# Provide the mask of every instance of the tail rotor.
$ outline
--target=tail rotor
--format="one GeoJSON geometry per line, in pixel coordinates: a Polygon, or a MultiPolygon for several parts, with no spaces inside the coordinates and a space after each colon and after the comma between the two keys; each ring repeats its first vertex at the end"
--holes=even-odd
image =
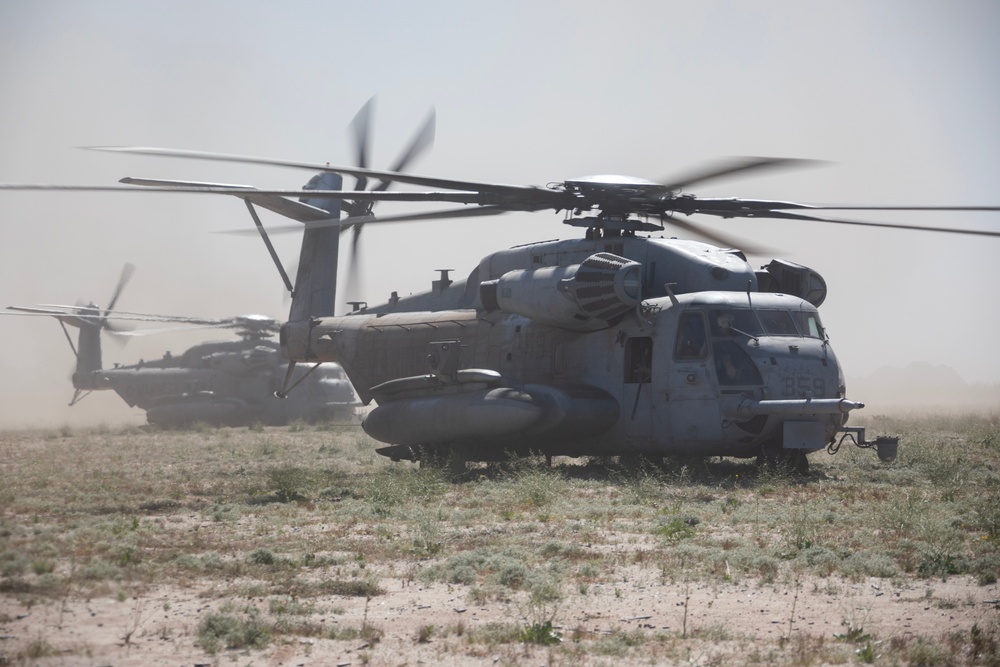
{"type": "MultiPolygon", "coordinates": [[[[350,124],[357,166],[368,170],[371,148],[371,128],[376,98],[372,97],[361,108],[350,124]]],[[[433,146],[436,129],[436,115],[433,109],[389,170],[397,173],[405,171],[409,164],[427,150],[433,146]]],[[[341,233],[349,228],[351,232],[350,260],[345,291],[350,298],[355,298],[358,281],[360,260],[359,253],[363,221],[341,227],[341,233]]],[[[348,214],[348,219],[353,217],[364,218],[372,216],[375,200],[343,201],[342,209],[348,214]]],[[[357,176],[354,191],[365,191],[368,185],[368,178],[362,174],[357,176]]],[[[382,180],[370,191],[381,192],[385,191],[392,185],[392,181],[382,180]]]]}

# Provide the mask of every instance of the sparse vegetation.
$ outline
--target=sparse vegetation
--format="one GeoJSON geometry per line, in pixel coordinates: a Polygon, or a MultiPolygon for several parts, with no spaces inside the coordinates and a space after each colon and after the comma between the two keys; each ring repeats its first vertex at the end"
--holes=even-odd
{"type": "Polygon", "coordinates": [[[998,664],[997,616],[982,615],[983,600],[1000,598],[1000,416],[967,415],[903,419],[871,417],[869,430],[902,435],[898,462],[882,465],[871,452],[844,448],[835,458],[817,452],[806,480],[742,460],[667,461],[661,468],[642,461],[529,460],[470,466],[469,472],[383,460],[357,426],[329,425],[171,431],[110,428],[0,434],[5,479],[0,494],[0,627],[19,642],[0,645],[0,664],[21,664],[81,649],[62,640],[55,617],[74,600],[103,599],[127,608],[116,639],[130,647],[148,644],[150,634],[213,654],[342,643],[360,664],[386,648],[398,617],[411,620],[400,640],[410,650],[452,654],[470,662],[515,664],[535,650],[584,664],[677,662],[767,664],[880,664],[890,654],[902,664],[998,664]],[[811,601],[884,592],[915,596],[926,591],[921,606],[964,621],[926,633],[902,633],[859,614],[826,631],[798,620],[811,601]],[[769,623],[780,630],[772,639],[724,623],[725,592],[737,589],[784,601],[769,623]],[[142,600],[167,582],[205,607],[188,629],[174,618],[180,603],[163,606],[163,618],[151,618],[162,602],[142,600]],[[421,597],[433,592],[446,600],[423,614],[421,597]],[[939,590],[957,577],[971,585],[962,594],[939,590]],[[631,610],[601,616],[605,607],[631,610]]]}
{"type": "Polygon", "coordinates": [[[239,616],[216,614],[208,616],[200,625],[198,631],[198,643],[208,654],[214,654],[223,649],[263,648],[270,640],[270,635],[255,608],[239,616]]]}

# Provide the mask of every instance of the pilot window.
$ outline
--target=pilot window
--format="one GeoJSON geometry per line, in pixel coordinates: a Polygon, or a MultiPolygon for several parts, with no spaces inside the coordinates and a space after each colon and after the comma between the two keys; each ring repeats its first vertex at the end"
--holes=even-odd
{"type": "Polygon", "coordinates": [[[713,337],[755,336],[763,332],[754,312],[749,309],[730,309],[726,310],[710,311],[710,324],[713,337]]]}
{"type": "Polygon", "coordinates": [[[645,383],[651,381],[652,365],[652,339],[648,337],[628,338],[625,348],[625,375],[624,382],[629,383],[645,383]]]}
{"type": "Polygon", "coordinates": [[[799,330],[802,335],[815,338],[823,338],[822,327],[818,318],[818,313],[805,311],[797,311],[792,314],[798,324],[799,330]]]}
{"type": "Polygon", "coordinates": [[[699,312],[685,312],[680,318],[674,354],[676,360],[699,360],[707,357],[708,350],[703,313],[699,312]]]}
{"type": "Polygon", "coordinates": [[[795,324],[789,311],[783,310],[767,310],[763,309],[758,311],[758,315],[763,326],[764,331],[768,334],[775,335],[790,335],[794,336],[798,334],[795,324]]]}

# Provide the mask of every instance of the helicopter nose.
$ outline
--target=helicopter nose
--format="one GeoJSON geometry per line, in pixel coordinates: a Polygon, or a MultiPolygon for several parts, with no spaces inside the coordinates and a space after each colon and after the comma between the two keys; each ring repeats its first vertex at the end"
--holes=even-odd
{"type": "Polygon", "coordinates": [[[837,398],[840,384],[839,366],[828,345],[824,346],[820,340],[799,340],[794,343],[783,342],[768,349],[762,344],[763,357],[759,359],[759,365],[770,397],[781,399],[816,399],[837,398]]]}

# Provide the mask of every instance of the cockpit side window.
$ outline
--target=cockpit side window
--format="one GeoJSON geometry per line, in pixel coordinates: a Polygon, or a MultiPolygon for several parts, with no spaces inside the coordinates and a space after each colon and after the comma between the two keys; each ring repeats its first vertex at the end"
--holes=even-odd
{"type": "Polygon", "coordinates": [[[679,323],[674,355],[676,360],[697,360],[706,359],[708,352],[708,347],[703,312],[687,312],[682,314],[679,323]]]}
{"type": "Polygon", "coordinates": [[[710,311],[710,320],[712,336],[716,338],[742,336],[755,336],[761,334],[762,330],[755,313],[749,309],[730,309],[726,310],[710,311]]]}
{"type": "Polygon", "coordinates": [[[798,325],[800,333],[805,336],[815,338],[823,338],[823,329],[818,317],[818,313],[807,311],[797,311],[792,314],[798,325]]]}
{"type": "MultiPolygon", "coordinates": [[[[731,308],[724,310],[710,311],[709,316],[712,339],[712,350],[719,385],[730,387],[737,386],[761,386],[763,382],[760,372],[745,348],[749,341],[764,332],[756,313],[748,308],[731,308]]],[[[788,323],[794,332],[794,324],[786,313],[788,323]]]]}

